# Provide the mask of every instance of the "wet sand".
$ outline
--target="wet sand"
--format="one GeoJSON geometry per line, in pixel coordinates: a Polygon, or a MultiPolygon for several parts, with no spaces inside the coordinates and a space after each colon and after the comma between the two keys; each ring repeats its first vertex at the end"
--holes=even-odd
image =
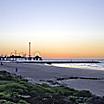
{"type": "MultiPolygon", "coordinates": [[[[0,70],[5,70],[12,73],[16,73],[15,74],[23,76],[23,77],[28,79],[33,83],[39,83],[41,79],[42,80],[53,80],[53,81],[57,79],[57,78],[66,77],[64,78],[69,77],[80,77],[97,78],[104,78],[104,71],[98,70],[81,69],[77,68],[66,68],[51,66],[50,64],[50,66],[42,64],[26,63],[28,64],[22,63],[3,63],[3,65],[0,65],[0,70]]],[[[104,80],[99,80],[77,79],[70,79],[66,80],[58,81],[59,83],[64,85],[67,86],[81,90],[89,90],[94,94],[98,95],[99,96],[104,96],[104,80]]]]}

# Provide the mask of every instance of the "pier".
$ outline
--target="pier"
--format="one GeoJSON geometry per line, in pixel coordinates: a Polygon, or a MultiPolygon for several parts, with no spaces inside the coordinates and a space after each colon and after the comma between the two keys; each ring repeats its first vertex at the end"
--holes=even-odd
{"type": "Polygon", "coordinates": [[[100,63],[100,61],[95,59],[42,59],[42,58],[38,56],[32,57],[27,57],[15,56],[12,56],[8,57],[0,57],[0,62],[9,62],[22,63],[35,63],[39,64],[37,63],[42,64],[56,64],[69,63],[100,63]]]}
{"type": "Polygon", "coordinates": [[[35,63],[39,64],[37,63],[42,64],[60,64],[64,63],[62,64],[73,63],[100,63],[100,61],[91,60],[85,61],[87,60],[80,61],[82,60],[77,61],[79,60],[74,61],[76,60],[44,60],[40,61],[16,61],[19,63],[35,63]]]}

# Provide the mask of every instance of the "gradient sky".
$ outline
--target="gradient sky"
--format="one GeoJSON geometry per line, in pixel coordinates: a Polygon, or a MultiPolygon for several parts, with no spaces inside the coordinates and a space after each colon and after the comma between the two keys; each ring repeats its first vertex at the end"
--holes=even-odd
{"type": "Polygon", "coordinates": [[[86,58],[93,57],[104,57],[104,0],[0,0],[0,54],[4,55],[9,54],[15,50],[17,50],[18,53],[22,52],[26,52],[28,55],[28,42],[31,41],[32,45],[32,55],[34,55],[38,50],[42,56],[48,58],[69,58],[88,57],[86,58]]]}

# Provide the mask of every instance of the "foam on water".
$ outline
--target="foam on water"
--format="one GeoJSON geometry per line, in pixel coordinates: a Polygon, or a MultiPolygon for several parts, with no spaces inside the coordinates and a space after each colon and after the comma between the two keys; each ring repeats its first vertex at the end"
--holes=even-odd
{"type": "Polygon", "coordinates": [[[104,70],[104,61],[101,61],[101,63],[75,63],[61,64],[51,64],[54,66],[61,67],[74,68],[78,68],[87,69],[100,70],[104,70]]]}

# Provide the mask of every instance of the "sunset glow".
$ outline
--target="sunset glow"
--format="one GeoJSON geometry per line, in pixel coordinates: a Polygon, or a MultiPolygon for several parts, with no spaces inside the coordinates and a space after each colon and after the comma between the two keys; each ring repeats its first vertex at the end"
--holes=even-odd
{"type": "Polygon", "coordinates": [[[32,55],[35,55],[36,52],[39,52],[42,57],[47,58],[91,58],[89,57],[98,58],[103,58],[104,56],[104,0],[0,0],[0,54],[3,55],[9,55],[16,50],[18,52],[16,53],[25,54],[25,52],[28,56],[28,43],[31,42],[32,46],[32,55]]]}

